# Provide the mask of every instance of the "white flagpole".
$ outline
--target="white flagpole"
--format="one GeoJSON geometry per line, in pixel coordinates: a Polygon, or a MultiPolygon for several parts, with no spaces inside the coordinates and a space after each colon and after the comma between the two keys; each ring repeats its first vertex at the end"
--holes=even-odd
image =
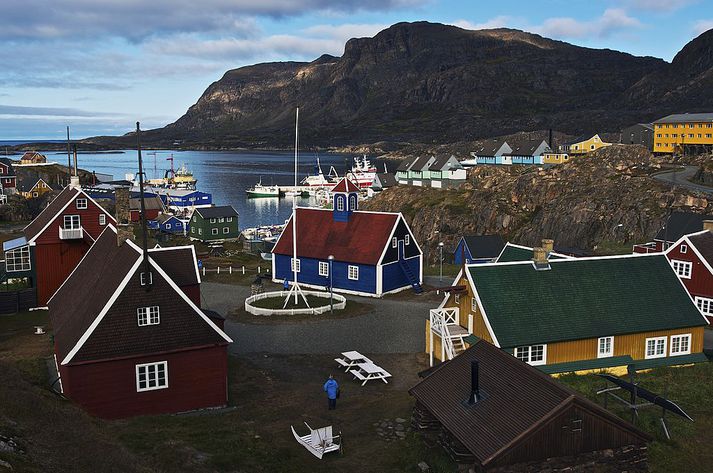
{"type": "MultiPolygon", "coordinates": [[[[297,183],[298,161],[298,132],[299,110],[299,106],[296,110],[295,133],[294,181],[294,186],[292,199],[293,217],[292,227],[293,233],[292,237],[293,241],[293,280],[296,290],[297,283],[297,216],[296,195],[297,183]]],[[[295,307],[298,303],[297,292],[295,289],[294,298],[295,307]]]]}

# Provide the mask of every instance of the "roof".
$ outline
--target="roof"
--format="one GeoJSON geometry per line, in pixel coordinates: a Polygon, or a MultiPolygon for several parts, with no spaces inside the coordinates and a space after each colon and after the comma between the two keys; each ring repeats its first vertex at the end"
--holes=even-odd
{"type": "Polygon", "coordinates": [[[462,169],[462,166],[453,155],[442,155],[435,160],[431,165],[429,169],[432,170],[439,170],[462,169]],[[452,166],[448,164],[451,160],[455,163],[452,166]]]}
{"type": "Polygon", "coordinates": [[[342,178],[331,190],[331,192],[359,192],[359,187],[353,183],[351,179],[346,178],[342,178]]]}
{"type": "Polygon", "coordinates": [[[419,157],[417,156],[411,156],[413,157],[408,157],[402,160],[397,168],[397,171],[407,171],[418,161],[419,157]]]}
{"type": "Polygon", "coordinates": [[[79,194],[79,190],[68,186],[56,197],[49,204],[33,221],[24,228],[24,234],[28,241],[32,240],[42,232],[47,225],[51,223],[58,213],[71,201],[79,194]]]}
{"type": "MultiPolygon", "coordinates": [[[[335,222],[333,216],[333,211],[329,209],[297,208],[297,234],[298,240],[297,251],[298,257],[316,258],[326,260],[329,255],[333,255],[337,261],[374,265],[378,263],[394,228],[400,218],[400,214],[390,213],[358,211],[352,212],[347,222],[335,222]]],[[[291,216],[272,252],[277,254],[288,255],[293,254],[292,241],[292,228],[293,220],[291,216]]]]}
{"type": "MultiPolygon", "coordinates": [[[[130,327],[136,326],[136,306],[131,307],[134,299],[117,303],[125,287],[134,277],[142,260],[141,249],[129,241],[118,247],[116,243],[116,229],[109,224],[79,264],[48,302],[53,327],[55,344],[59,361],[66,365],[91,337],[92,331],[101,325],[102,318],[111,308],[132,312],[130,327]]],[[[95,342],[90,353],[80,357],[80,361],[156,351],[175,349],[177,344],[189,337],[193,346],[221,343],[231,340],[211,322],[208,330],[201,326],[201,330],[190,333],[186,330],[177,330],[173,337],[163,338],[159,336],[153,339],[150,346],[134,346],[124,352],[119,345],[125,342],[128,347],[138,342],[127,330],[112,329],[102,338],[100,347],[95,342]]],[[[188,271],[183,268],[175,272],[176,262],[183,259],[185,255],[180,254],[169,262],[169,255],[163,253],[172,249],[162,249],[157,251],[150,251],[150,260],[167,275],[164,279],[160,271],[154,272],[154,287],[151,302],[166,294],[164,283],[178,285],[173,277],[180,281],[182,274],[189,278],[188,271]]],[[[190,312],[189,306],[201,317],[208,320],[202,312],[192,304],[177,286],[170,294],[172,303],[164,305],[166,311],[190,312]]],[[[167,314],[163,314],[162,325],[167,314]]],[[[185,250],[180,247],[179,254],[185,250]]]]}
{"type": "MultiPolygon", "coordinates": [[[[498,263],[510,262],[527,261],[532,260],[534,256],[533,252],[533,248],[514,244],[507,242],[503,248],[497,259],[498,263]]],[[[549,260],[566,259],[571,257],[552,251],[548,257],[549,260]]]]}
{"type": "Polygon", "coordinates": [[[554,260],[549,261],[550,270],[536,270],[531,262],[482,264],[466,266],[479,301],[500,347],[506,348],[533,344],[557,342],[708,325],[698,310],[663,254],[648,254],[554,260]]]}
{"type": "Polygon", "coordinates": [[[704,122],[713,122],[713,113],[708,112],[706,113],[694,113],[672,114],[655,121],[654,124],[677,123],[704,122]]]}
{"type": "MultiPolygon", "coordinates": [[[[41,180],[47,183],[47,181],[45,181],[36,173],[23,173],[16,176],[16,186],[19,191],[24,192],[28,192],[41,180]]],[[[54,188],[53,186],[50,187],[54,188]]]]}
{"type": "Polygon", "coordinates": [[[476,155],[490,156],[494,156],[506,142],[505,140],[501,139],[494,139],[485,141],[481,146],[480,149],[476,151],[476,155]]]}
{"type": "Polygon", "coordinates": [[[555,414],[575,404],[612,424],[630,436],[620,441],[627,443],[644,443],[651,438],[632,425],[545,374],[484,341],[480,340],[452,360],[442,364],[409,392],[484,466],[493,462],[534,433],[555,414]],[[479,387],[482,397],[474,405],[468,405],[467,400],[471,391],[471,361],[479,361],[479,387]]]}
{"type": "Polygon", "coordinates": [[[393,174],[387,173],[377,173],[377,177],[380,184],[382,188],[397,186],[398,182],[393,174]]]}
{"type": "Polygon", "coordinates": [[[13,166],[13,162],[11,159],[7,158],[0,158],[0,163],[4,164],[8,168],[8,172],[3,175],[4,176],[14,176],[15,172],[13,166]]]}
{"type": "Polygon", "coordinates": [[[693,235],[689,235],[688,239],[695,247],[695,248],[702,258],[707,262],[709,266],[713,267],[713,233],[706,231],[693,235]]]}
{"type": "Polygon", "coordinates": [[[568,146],[583,142],[588,140],[598,135],[597,133],[587,133],[578,136],[571,140],[560,144],[560,146],[568,146]]]}
{"type": "Polygon", "coordinates": [[[201,208],[196,208],[195,211],[204,218],[238,217],[238,213],[232,206],[228,205],[229,206],[216,206],[201,208]]]}
{"type": "Polygon", "coordinates": [[[657,234],[654,240],[673,242],[685,235],[701,231],[703,228],[703,220],[713,220],[713,215],[707,215],[689,212],[677,212],[672,213],[657,234]]]}
{"type": "Polygon", "coordinates": [[[40,153],[33,151],[26,151],[21,158],[21,160],[46,160],[46,157],[40,153]]]}
{"type": "Polygon", "coordinates": [[[474,235],[472,236],[464,236],[462,237],[466,244],[471,255],[475,259],[496,258],[500,255],[506,243],[500,235],[474,235]]]}
{"type": "Polygon", "coordinates": [[[541,145],[546,144],[545,140],[539,139],[530,139],[516,140],[510,139],[508,143],[512,150],[510,153],[506,153],[506,155],[515,156],[533,156],[537,150],[541,145]]]}
{"type": "Polygon", "coordinates": [[[162,224],[169,221],[173,219],[180,220],[174,215],[170,214],[160,213],[154,220],[162,224]]]}
{"type": "MultiPolygon", "coordinates": [[[[149,197],[145,197],[144,202],[146,210],[162,210],[164,206],[161,200],[158,196],[153,196],[149,197]]],[[[130,198],[130,210],[141,210],[141,198],[130,198]]]]}
{"type": "Polygon", "coordinates": [[[191,285],[200,284],[200,280],[194,246],[188,245],[189,246],[153,248],[149,250],[150,257],[160,265],[179,287],[191,285]]]}
{"type": "Polygon", "coordinates": [[[622,130],[625,131],[629,129],[639,127],[644,128],[650,131],[653,131],[653,124],[649,123],[638,123],[627,127],[622,130]]]}

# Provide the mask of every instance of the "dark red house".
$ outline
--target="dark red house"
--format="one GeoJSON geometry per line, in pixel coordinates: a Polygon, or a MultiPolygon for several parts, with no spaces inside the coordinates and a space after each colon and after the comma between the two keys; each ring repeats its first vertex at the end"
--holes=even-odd
{"type": "Polygon", "coordinates": [[[16,190],[17,184],[16,179],[16,175],[12,166],[12,161],[7,158],[0,158],[0,186],[2,189],[2,194],[13,194],[16,190]]]}
{"type": "MultiPolygon", "coordinates": [[[[152,197],[145,197],[144,201],[145,205],[146,217],[147,220],[153,220],[157,218],[159,214],[165,210],[164,206],[161,200],[157,195],[152,197]]],[[[139,198],[130,198],[130,222],[139,222],[141,215],[141,204],[139,198]]]]}
{"type": "Polygon", "coordinates": [[[709,220],[703,222],[704,230],[684,236],[670,246],[666,254],[674,270],[679,277],[702,314],[708,319],[709,323],[713,323],[713,221],[709,220]]]}
{"type": "Polygon", "coordinates": [[[108,226],[72,274],[48,303],[54,335],[55,353],[62,393],[97,417],[120,418],[132,416],[180,412],[227,405],[227,346],[232,341],[206,312],[202,311],[192,299],[199,296],[199,291],[190,297],[192,282],[198,280],[195,258],[185,265],[186,248],[153,250],[145,253],[131,240],[122,241],[125,230],[108,226]]]}
{"type": "Polygon", "coordinates": [[[662,227],[658,232],[652,241],[644,244],[638,244],[633,246],[633,253],[644,253],[661,252],[667,249],[675,242],[685,235],[691,234],[703,230],[703,221],[709,219],[713,219],[713,216],[689,212],[683,212],[677,211],[671,213],[662,227]]]}
{"type": "Polygon", "coordinates": [[[74,269],[108,224],[116,224],[115,218],[78,187],[67,186],[23,231],[23,237],[2,243],[5,256],[5,277],[28,277],[36,291],[36,306],[45,306],[49,299],[74,269]]]}

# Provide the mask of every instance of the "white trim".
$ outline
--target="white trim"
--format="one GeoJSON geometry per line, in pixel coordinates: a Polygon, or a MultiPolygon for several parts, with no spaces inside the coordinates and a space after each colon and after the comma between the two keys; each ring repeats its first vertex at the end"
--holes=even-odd
{"type": "Polygon", "coordinates": [[[693,263],[689,261],[674,259],[669,259],[670,264],[677,276],[678,277],[684,279],[692,279],[693,263]]]}
{"type": "Polygon", "coordinates": [[[612,357],[614,352],[614,336],[606,336],[597,338],[597,358],[605,358],[612,357]],[[605,353],[601,353],[601,341],[605,339],[610,339],[610,348],[609,352],[605,353]]]}
{"type": "Polygon", "coordinates": [[[136,392],[142,392],[158,390],[163,389],[167,389],[169,386],[168,365],[168,361],[157,361],[159,362],[154,362],[139,364],[135,365],[136,383],[136,392]],[[143,388],[139,388],[139,369],[150,366],[158,366],[163,364],[164,370],[165,385],[158,385],[158,376],[156,381],[158,386],[150,387],[148,385],[148,370],[146,370],[146,383],[147,387],[143,388]]]}
{"type": "Polygon", "coordinates": [[[513,348],[513,356],[521,361],[525,362],[531,366],[539,366],[547,364],[547,343],[534,343],[536,344],[518,346],[513,348]],[[542,346],[542,360],[532,361],[532,349],[537,346],[542,346]],[[517,352],[518,348],[527,348],[527,361],[521,360],[517,356],[517,352]]]}
{"type": "Polygon", "coordinates": [[[474,296],[476,297],[481,316],[482,317],[490,335],[494,345],[499,348],[501,347],[499,342],[493,330],[486,313],[481,300],[477,291],[473,280],[471,275],[466,266],[465,270],[467,279],[470,285],[474,296]]]}
{"type": "Polygon", "coordinates": [[[713,317],[713,298],[700,296],[694,296],[694,302],[701,313],[704,315],[713,317]],[[704,311],[703,306],[704,304],[708,306],[709,311],[704,311]],[[699,307],[699,301],[702,304],[699,307]]]}
{"type": "Polygon", "coordinates": [[[667,357],[668,353],[668,347],[667,343],[669,337],[663,336],[661,337],[650,337],[645,339],[644,351],[645,359],[651,359],[662,358],[667,357]],[[663,350],[663,354],[656,354],[656,349],[659,341],[664,341],[663,350]],[[649,341],[654,341],[654,355],[648,355],[648,349],[649,341]]]}
{"type": "Polygon", "coordinates": [[[348,270],[347,277],[348,275],[348,280],[358,281],[359,279],[359,266],[357,265],[348,265],[348,270]],[[352,277],[352,276],[352,272],[354,272],[356,276],[352,277]]]}
{"type": "Polygon", "coordinates": [[[194,266],[195,271],[197,280],[200,284],[201,280],[200,273],[197,262],[197,256],[195,250],[195,245],[180,245],[182,246],[155,247],[148,250],[149,254],[155,252],[166,251],[170,251],[182,249],[190,249],[192,253],[194,266]]]}
{"type": "MultiPolygon", "coordinates": [[[[677,356],[691,354],[692,333],[687,333],[685,334],[678,334],[670,336],[669,351],[669,356],[677,356]],[[679,351],[675,353],[673,351],[673,342],[674,338],[687,338],[687,351],[679,351]]],[[[680,341],[679,344],[680,347],[680,341]]]]}
{"type": "Polygon", "coordinates": [[[376,267],[376,293],[381,294],[383,290],[383,270],[384,266],[381,264],[377,264],[376,267]]]}

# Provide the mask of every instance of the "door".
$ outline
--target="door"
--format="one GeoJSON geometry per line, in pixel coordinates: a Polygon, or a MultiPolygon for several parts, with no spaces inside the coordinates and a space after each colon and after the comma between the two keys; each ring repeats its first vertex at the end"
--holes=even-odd
{"type": "Polygon", "coordinates": [[[404,240],[398,240],[398,259],[400,260],[404,260],[405,258],[405,253],[404,240]]]}

